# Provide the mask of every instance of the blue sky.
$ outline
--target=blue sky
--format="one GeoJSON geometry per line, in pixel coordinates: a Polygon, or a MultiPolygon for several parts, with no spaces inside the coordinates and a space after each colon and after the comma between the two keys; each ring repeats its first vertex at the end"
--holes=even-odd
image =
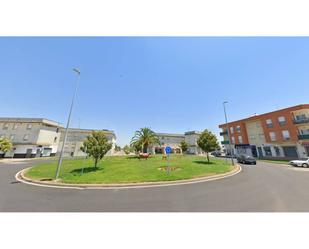
{"type": "Polygon", "coordinates": [[[206,37],[82,37],[61,38],[57,37],[34,38],[19,37],[11,38],[0,37],[1,117],[45,117],[65,124],[74,87],[75,76],[71,68],[78,67],[81,71],[81,82],[72,118],[71,127],[110,129],[115,130],[118,144],[123,145],[129,142],[135,130],[147,126],[158,132],[182,133],[189,130],[202,130],[206,128],[218,134],[218,124],[224,122],[222,102],[228,100],[228,115],[230,121],[246,117],[255,113],[262,113],[290,106],[309,102],[308,88],[309,82],[309,38],[305,37],[290,38],[270,37],[220,37],[216,38],[206,37]]]}

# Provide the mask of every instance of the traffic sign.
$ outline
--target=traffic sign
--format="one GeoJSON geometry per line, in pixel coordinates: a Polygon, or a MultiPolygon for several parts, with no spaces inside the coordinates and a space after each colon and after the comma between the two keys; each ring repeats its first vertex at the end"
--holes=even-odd
{"type": "Polygon", "coordinates": [[[165,148],[165,150],[166,154],[170,154],[172,152],[172,148],[168,146],[165,148]]]}

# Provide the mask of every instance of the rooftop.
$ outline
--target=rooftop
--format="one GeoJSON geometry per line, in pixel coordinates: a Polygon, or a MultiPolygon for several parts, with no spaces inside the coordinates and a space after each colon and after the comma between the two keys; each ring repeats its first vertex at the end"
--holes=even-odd
{"type": "MultiPolygon", "coordinates": [[[[251,116],[246,118],[234,121],[229,122],[228,124],[238,123],[241,122],[252,121],[257,120],[264,117],[265,116],[270,114],[274,114],[279,113],[283,111],[294,111],[302,109],[309,109],[309,104],[302,104],[298,105],[286,108],[281,109],[274,111],[269,112],[258,115],[251,116]]],[[[225,124],[221,124],[220,123],[219,128],[223,128],[227,125],[225,124]]]]}
{"type": "Polygon", "coordinates": [[[156,133],[157,136],[161,136],[174,137],[184,137],[184,134],[180,134],[170,133],[156,133]]]}
{"type": "Polygon", "coordinates": [[[42,123],[47,124],[53,126],[60,126],[60,123],[59,123],[55,121],[44,118],[27,118],[5,117],[0,117],[0,122],[16,122],[23,123],[21,122],[30,123],[42,123]]]}

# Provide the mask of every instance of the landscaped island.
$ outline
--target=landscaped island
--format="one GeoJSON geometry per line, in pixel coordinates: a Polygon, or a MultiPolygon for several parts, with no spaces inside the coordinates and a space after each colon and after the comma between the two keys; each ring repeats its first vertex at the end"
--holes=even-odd
{"type": "MultiPolygon", "coordinates": [[[[92,159],[82,159],[64,160],[60,174],[60,182],[69,183],[85,184],[90,183],[94,184],[129,183],[148,182],[171,181],[201,177],[225,173],[232,170],[234,167],[222,160],[214,158],[208,163],[206,157],[183,155],[171,155],[169,161],[171,170],[169,174],[166,172],[167,160],[159,155],[149,157],[147,160],[143,159],[139,160],[136,156],[124,156],[106,157],[98,163],[96,170],[93,166],[94,164],[92,159]]],[[[44,163],[35,166],[29,169],[25,174],[26,177],[38,180],[42,180],[46,181],[54,179],[57,165],[57,161],[44,163]]]]}

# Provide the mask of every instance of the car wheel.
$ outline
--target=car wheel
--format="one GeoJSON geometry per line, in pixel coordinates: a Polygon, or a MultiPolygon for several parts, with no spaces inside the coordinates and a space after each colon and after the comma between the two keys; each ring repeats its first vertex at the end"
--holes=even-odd
{"type": "Polygon", "coordinates": [[[307,168],[309,165],[305,163],[301,165],[303,166],[301,167],[307,168]]]}

